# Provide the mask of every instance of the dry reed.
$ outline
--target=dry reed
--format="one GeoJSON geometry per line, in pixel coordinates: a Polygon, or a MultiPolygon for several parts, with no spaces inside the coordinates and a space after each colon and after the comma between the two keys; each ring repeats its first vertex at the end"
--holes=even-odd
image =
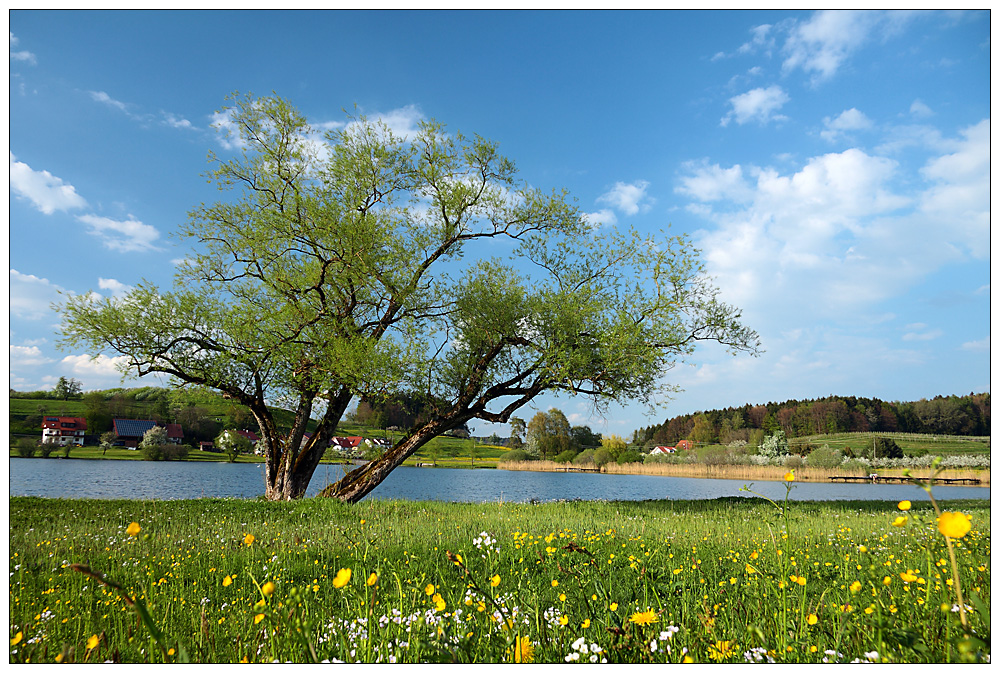
{"type": "MultiPolygon", "coordinates": [[[[634,474],[639,475],[760,481],[782,481],[789,470],[785,467],[729,464],[718,464],[630,463],[622,465],[610,463],[600,467],[600,472],[611,474],[634,474]]],[[[593,464],[579,466],[542,460],[536,461],[516,461],[499,463],[497,468],[513,470],[560,472],[569,471],[599,471],[593,464]]],[[[826,482],[835,476],[868,477],[866,470],[849,470],[840,468],[800,467],[795,469],[795,481],[826,482]]],[[[990,470],[948,469],[937,476],[943,479],[979,479],[981,486],[990,486],[990,470]]],[[[877,470],[880,477],[902,477],[904,469],[900,468],[877,470]]],[[[910,469],[911,476],[925,480],[930,474],[931,469],[910,469]]]]}

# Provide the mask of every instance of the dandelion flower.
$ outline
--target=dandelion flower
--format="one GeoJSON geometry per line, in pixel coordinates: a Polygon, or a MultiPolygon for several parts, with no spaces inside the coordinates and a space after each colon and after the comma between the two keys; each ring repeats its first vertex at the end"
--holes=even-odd
{"type": "Polygon", "coordinates": [[[270,597],[274,592],[276,587],[272,581],[268,581],[261,587],[261,591],[265,596],[270,597]]]}
{"type": "Polygon", "coordinates": [[[252,545],[255,540],[255,536],[249,533],[244,537],[243,543],[244,541],[244,545],[248,546],[252,545]]]}
{"type": "Polygon", "coordinates": [[[715,661],[723,661],[732,657],[735,653],[733,649],[731,641],[716,641],[716,643],[709,646],[709,657],[715,661]]]}
{"type": "Polygon", "coordinates": [[[911,509],[911,501],[908,500],[904,500],[899,502],[897,506],[899,510],[903,511],[907,511],[911,509]]]}
{"type": "Polygon", "coordinates": [[[127,534],[132,537],[136,537],[141,531],[141,528],[138,523],[133,521],[129,525],[126,530],[127,534]]]}
{"type": "Polygon", "coordinates": [[[497,587],[500,583],[501,579],[499,575],[495,575],[490,579],[490,583],[492,587],[497,587]]]}
{"type": "Polygon", "coordinates": [[[960,538],[966,535],[971,529],[971,521],[969,517],[963,513],[959,512],[949,512],[947,511],[942,513],[938,520],[938,528],[942,535],[948,538],[960,538]]]}
{"type": "Polygon", "coordinates": [[[531,642],[526,637],[516,636],[513,658],[515,663],[527,663],[533,661],[534,655],[534,648],[531,642]]]}
{"type": "Polygon", "coordinates": [[[629,619],[630,622],[643,626],[652,624],[658,621],[657,613],[652,608],[645,611],[634,613],[629,619]]]}
{"type": "Polygon", "coordinates": [[[905,526],[908,521],[908,517],[904,516],[899,516],[892,522],[892,526],[897,527],[901,527],[905,526]]]}
{"type": "Polygon", "coordinates": [[[91,650],[97,647],[100,641],[99,636],[95,634],[90,637],[87,642],[87,651],[91,650]]]}
{"type": "Polygon", "coordinates": [[[342,588],[350,581],[352,572],[350,568],[342,568],[337,573],[332,582],[334,588],[338,589],[342,588]]]}
{"type": "Polygon", "coordinates": [[[372,572],[367,580],[367,585],[369,586],[373,586],[377,583],[378,579],[378,575],[374,572],[372,572]]]}

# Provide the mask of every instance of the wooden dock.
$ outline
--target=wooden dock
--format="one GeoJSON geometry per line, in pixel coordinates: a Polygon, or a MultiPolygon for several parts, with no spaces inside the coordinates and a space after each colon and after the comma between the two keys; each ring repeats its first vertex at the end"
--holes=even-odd
{"type": "MultiPolygon", "coordinates": [[[[828,478],[832,481],[839,482],[859,482],[882,483],[909,483],[911,478],[899,476],[889,476],[871,475],[866,477],[862,476],[832,476],[828,478]]],[[[964,485],[977,485],[981,483],[981,479],[969,478],[936,478],[933,483],[939,483],[947,485],[957,484],[964,485]]]]}

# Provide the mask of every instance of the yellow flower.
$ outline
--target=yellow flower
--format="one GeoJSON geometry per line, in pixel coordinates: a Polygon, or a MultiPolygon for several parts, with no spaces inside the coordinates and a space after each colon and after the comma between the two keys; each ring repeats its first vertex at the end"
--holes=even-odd
{"type": "Polygon", "coordinates": [[[810,626],[814,625],[818,622],[818,618],[816,614],[815,614],[810,613],[807,617],[806,621],[810,626]]]}
{"type": "Polygon", "coordinates": [[[248,546],[252,545],[255,540],[255,536],[249,533],[244,537],[243,543],[247,546],[248,546]]]}
{"type": "Polygon", "coordinates": [[[860,582],[856,581],[851,584],[850,589],[851,593],[857,593],[861,590],[862,586],[860,582]]]}
{"type": "Polygon", "coordinates": [[[694,663],[694,659],[689,655],[685,655],[684,659],[683,659],[682,663],[694,663]]]}
{"type": "Polygon", "coordinates": [[[751,566],[752,565],[746,564],[745,566],[745,570],[747,574],[753,574],[757,573],[756,569],[751,566]]]}
{"type": "Polygon", "coordinates": [[[732,657],[735,653],[733,649],[731,641],[717,641],[714,645],[709,645],[709,657],[716,661],[723,661],[732,657]]]}
{"type": "Polygon", "coordinates": [[[334,588],[338,589],[342,588],[351,580],[351,568],[342,568],[337,573],[332,582],[334,588]]]}
{"type": "Polygon", "coordinates": [[[174,648],[170,648],[167,653],[169,657],[170,656],[172,656],[176,653],[175,652],[174,648]]]}
{"type": "Polygon", "coordinates": [[[254,618],[254,624],[258,624],[265,618],[265,614],[257,614],[254,618]]]}
{"type": "Polygon", "coordinates": [[[564,626],[568,625],[569,621],[569,617],[565,615],[561,615],[563,616],[560,616],[558,621],[559,621],[560,626],[564,626]]]}
{"type": "Polygon", "coordinates": [[[259,608],[263,608],[266,604],[266,599],[262,598],[254,604],[254,607],[259,608]]]}
{"type": "Polygon", "coordinates": [[[456,553],[455,558],[457,559],[453,562],[456,566],[460,566],[463,562],[463,557],[459,554],[456,553]]]}
{"type": "Polygon", "coordinates": [[[514,663],[527,663],[533,661],[534,648],[531,642],[525,637],[517,636],[515,642],[515,646],[513,656],[514,663]]]}
{"type": "Polygon", "coordinates": [[[949,512],[947,511],[942,513],[938,520],[938,528],[942,535],[948,538],[960,538],[966,535],[971,529],[971,522],[970,517],[960,512],[949,512]]]}
{"type": "Polygon", "coordinates": [[[127,528],[126,532],[129,536],[134,537],[138,535],[141,530],[141,528],[137,522],[131,522],[127,528]]]}
{"type": "Polygon", "coordinates": [[[630,622],[643,626],[655,623],[658,621],[658,615],[653,609],[649,609],[643,612],[635,612],[629,619],[630,622]]]}
{"type": "Polygon", "coordinates": [[[858,549],[860,553],[866,553],[867,551],[867,547],[864,545],[860,545],[858,549]]]}
{"type": "Polygon", "coordinates": [[[430,596],[435,593],[435,588],[433,584],[428,584],[425,589],[425,595],[430,596]]]}
{"type": "Polygon", "coordinates": [[[904,500],[899,502],[897,506],[900,511],[906,511],[910,510],[911,506],[911,502],[908,500],[904,500]]]}
{"type": "Polygon", "coordinates": [[[438,611],[442,611],[446,608],[446,604],[442,596],[438,593],[433,595],[432,600],[435,605],[435,609],[438,611]]]}
{"type": "Polygon", "coordinates": [[[490,579],[490,583],[492,587],[494,587],[498,586],[501,580],[501,579],[499,575],[495,575],[490,579]]]}
{"type": "Polygon", "coordinates": [[[87,651],[91,650],[97,647],[100,641],[99,636],[95,634],[90,637],[87,642],[87,651]]]}
{"type": "Polygon", "coordinates": [[[374,572],[372,572],[369,577],[367,581],[367,585],[369,586],[373,586],[377,583],[378,579],[378,575],[374,572]]]}
{"type": "Polygon", "coordinates": [[[582,622],[581,627],[584,629],[590,628],[589,627],[591,623],[589,617],[582,622]]]}
{"type": "Polygon", "coordinates": [[[892,522],[892,526],[897,527],[901,527],[905,526],[908,521],[908,517],[904,516],[899,516],[892,522]]]}
{"type": "Polygon", "coordinates": [[[275,586],[273,582],[268,581],[261,587],[261,591],[265,596],[269,597],[273,594],[275,590],[275,586]]]}
{"type": "Polygon", "coordinates": [[[225,587],[229,587],[232,583],[233,581],[231,576],[228,575],[223,579],[222,584],[225,587]]]}
{"type": "Polygon", "coordinates": [[[57,663],[62,663],[65,658],[65,656],[62,652],[56,656],[55,661],[57,663]]]}
{"type": "MultiPolygon", "coordinates": [[[[789,472],[785,473],[784,477],[784,481],[789,482],[793,482],[795,478],[794,471],[795,470],[790,470],[789,472]]],[[[729,642],[727,641],[721,641],[724,642],[729,642]]]]}
{"type": "Polygon", "coordinates": [[[558,586],[559,583],[558,580],[553,579],[551,582],[551,585],[553,588],[558,586]]]}
{"type": "Polygon", "coordinates": [[[20,643],[23,638],[23,632],[19,631],[10,641],[10,647],[16,646],[19,642],[20,643]]]}
{"type": "Polygon", "coordinates": [[[900,577],[903,581],[908,583],[916,581],[918,579],[916,575],[912,573],[913,572],[909,570],[900,574],[900,577]]]}
{"type": "Polygon", "coordinates": [[[618,605],[616,602],[612,602],[609,607],[610,611],[614,612],[618,610],[618,605]]]}
{"type": "Polygon", "coordinates": [[[886,586],[890,585],[893,579],[889,576],[885,576],[883,580],[883,584],[886,586]]]}

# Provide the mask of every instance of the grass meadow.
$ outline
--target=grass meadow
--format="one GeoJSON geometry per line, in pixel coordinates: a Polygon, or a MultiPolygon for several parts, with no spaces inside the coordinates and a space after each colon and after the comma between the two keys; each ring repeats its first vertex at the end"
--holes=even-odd
{"type": "Polygon", "coordinates": [[[941,506],[971,516],[971,529],[960,537],[944,538],[930,504],[863,502],[772,502],[757,497],[691,501],[454,504],[434,502],[372,501],[351,506],[320,498],[281,503],[254,500],[129,501],[62,500],[10,497],[9,592],[10,662],[650,662],[831,661],[934,662],[982,661],[989,658],[990,522],[988,501],[954,501],[941,506]]]}

